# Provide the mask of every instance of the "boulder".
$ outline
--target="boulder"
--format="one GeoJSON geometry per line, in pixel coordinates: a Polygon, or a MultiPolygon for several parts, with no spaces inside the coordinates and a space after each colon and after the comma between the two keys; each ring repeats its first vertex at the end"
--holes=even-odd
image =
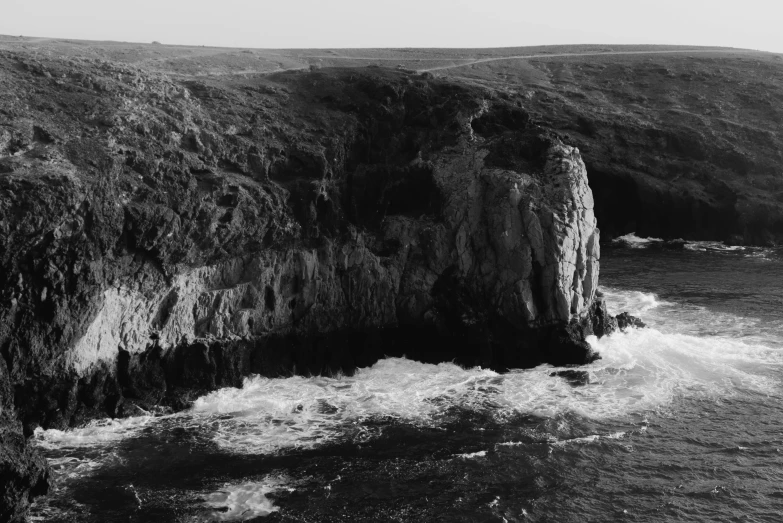
{"type": "Polygon", "coordinates": [[[616,321],[619,329],[623,331],[629,328],[645,328],[646,325],[640,318],[633,316],[626,312],[622,312],[616,316],[616,321]]]}

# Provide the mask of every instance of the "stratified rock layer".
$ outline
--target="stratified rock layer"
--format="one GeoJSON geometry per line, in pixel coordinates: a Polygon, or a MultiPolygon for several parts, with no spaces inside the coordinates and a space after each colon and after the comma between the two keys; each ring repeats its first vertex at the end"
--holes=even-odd
{"type": "MultiPolygon", "coordinates": [[[[0,278],[3,282],[0,339],[5,371],[0,378],[28,435],[35,426],[66,427],[100,415],[122,415],[164,404],[182,408],[193,395],[221,386],[238,385],[248,373],[350,372],[385,355],[402,354],[428,361],[451,360],[499,368],[588,362],[595,357],[584,337],[613,327],[595,294],[599,265],[599,240],[585,168],[577,150],[530,124],[526,113],[482,89],[376,69],[338,70],[216,80],[173,79],[112,63],[76,59],[39,62],[22,55],[2,54],[0,145],[0,278]]],[[[21,499],[45,489],[45,471],[24,447],[18,423],[5,406],[1,426],[23,445],[0,462],[9,471],[17,459],[35,472],[3,475],[7,498],[21,499]]]]}

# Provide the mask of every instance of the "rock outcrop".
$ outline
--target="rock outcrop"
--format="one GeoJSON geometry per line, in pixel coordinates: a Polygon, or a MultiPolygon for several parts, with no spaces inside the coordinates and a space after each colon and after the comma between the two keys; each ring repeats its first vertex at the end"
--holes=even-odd
{"type": "Polygon", "coordinates": [[[592,196],[579,151],[530,123],[527,113],[484,89],[378,69],[327,70],[211,80],[167,77],[116,63],[77,59],[38,61],[25,54],[5,54],[0,69],[0,279],[3,283],[0,322],[3,452],[0,456],[0,488],[13,511],[0,514],[0,521],[20,516],[24,500],[46,490],[46,468],[24,444],[21,427],[27,435],[37,426],[65,428],[102,415],[121,416],[165,405],[178,408],[203,391],[239,383],[246,374],[350,372],[387,354],[502,368],[586,363],[595,358],[584,335],[607,333],[614,327],[601,302],[595,299],[600,253],[592,196]]]}
{"type": "MultiPolygon", "coordinates": [[[[783,135],[779,132],[783,123],[783,60],[771,53],[726,50],[722,53],[649,54],[536,60],[533,65],[538,82],[525,99],[526,108],[547,128],[568,135],[568,141],[582,150],[596,202],[595,210],[606,241],[634,231],[639,237],[722,241],[732,244],[775,246],[783,243],[783,135]]],[[[519,85],[507,62],[504,71],[509,91],[519,85]]]]}
{"type": "Polygon", "coordinates": [[[21,423],[14,412],[13,392],[4,360],[0,358],[0,521],[13,521],[22,520],[33,498],[47,493],[50,486],[49,472],[45,459],[28,446],[22,431],[21,423]]]}

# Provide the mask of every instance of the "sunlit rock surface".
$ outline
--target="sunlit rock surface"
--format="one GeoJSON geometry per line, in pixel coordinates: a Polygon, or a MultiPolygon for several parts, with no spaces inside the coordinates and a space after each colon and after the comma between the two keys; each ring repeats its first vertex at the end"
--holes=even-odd
{"type": "MultiPolygon", "coordinates": [[[[585,168],[578,151],[531,122],[526,112],[486,89],[381,69],[342,69],[214,79],[171,77],[123,64],[82,58],[44,59],[21,53],[0,53],[0,115],[0,277],[3,281],[0,326],[4,391],[3,428],[22,438],[13,409],[28,434],[37,426],[64,428],[101,415],[122,416],[164,405],[179,408],[204,391],[240,383],[244,375],[349,372],[388,354],[498,368],[590,362],[595,357],[584,336],[613,326],[595,295],[599,265],[598,233],[585,168]]],[[[15,500],[46,489],[36,474],[9,475],[5,488],[15,500]]],[[[1,464],[33,459],[20,450],[1,464]]]]}

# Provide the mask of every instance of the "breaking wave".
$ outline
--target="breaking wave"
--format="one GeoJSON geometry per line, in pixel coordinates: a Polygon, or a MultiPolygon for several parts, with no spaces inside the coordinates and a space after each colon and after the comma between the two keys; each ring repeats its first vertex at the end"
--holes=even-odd
{"type": "Polygon", "coordinates": [[[678,305],[660,300],[653,294],[607,288],[603,291],[614,313],[623,309],[648,321],[649,329],[631,329],[600,339],[588,339],[603,357],[595,363],[577,369],[585,375],[585,386],[576,386],[555,374],[551,365],[501,374],[482,368],[466,369],[452,363],[426,364],[400,358],[388,358],[349,377],[246,378],[243,387],[221,389],[198,399],[189,411],[164,417],[142,417],[97,422],[73,431],[40,430],[35,434],[39,445],[48,449],[108,446],[145,431],[158,430],[175,423],[199,428],[219,448],[233,453],[266,454],[295,449],[305,449],[340,440],[362,441],[374,437],[379,429],[368,420],[384,420],[423,426],[438,426],[449,421],[457,410],[482,411],[501,421],[518,414],[552,417],[569,413],[596,420],[620,418],[665,408],[679,396],[712,394],[726,396],[742,389],[770,395],[779,383],[771,369],[781,364],[780,344],[738,338],[735,332],[743,326],[741,319],[697,309],[683,312],[678,305]],[[719,323],[724,329],[717,333],[687,332],[695,319],[707,332],[711,323],[719,323]]]}
{"type": "Polygon", "coordinates": [[[657,243],[661,243],[665,240],[658,238],[646,238],[637,236],[635,233],[631,233],[618,237],[613,240],[613,244],[621,245],[633,248],[644,248],[657,243]]]}
{"type": "MultiPolygon", "coordinates": [[[[682,497],[691,503],[694,495],[714,497],[725,493],[713,484],[716,469],[733,481],[745,483],[749,469],[766,471],[753,486],[775,494],[778,484],[780,376],[783,369],[783,324],[780,319],[780,267],[732,255],[666,254],[623,251],[605,281],[663,294],[600,287],[612,315],[623,311],[642,318],[647,326],[589,340],[603,358],[586,366],[564,369],[545,366],[500,374],[487,369],[461,367],[452,363],[426,364],[400,358],[388,358],[346,377],[246,378],[243,387],[218,390],[199,398],[187,412],[95,422],[76,430],[36,430],[35,440],[45,453],[59,482],[57,502],[37,509],[42,521],[58,511],[76,514],[82,508],[68,505],[82,484],[100,493],[107,478],[120,478],[116,489],[128,505],[151,515],[161,504],[187,508],[194,518],[181,521],[239,521],[271,515],[285,519],[312,504],[335,508],[349,498],[354,515],[362,513],[365,501],[357,485],[371,477],[402,477],[400,463],[412,463],[426,481],[407,485],[405,496],[419,496],[434,476],[445,482],[468,473],[484,477],[485,484],[471,482],[467,489],[483,492],[473,507],[490,507],[499,518],[511,506],[516,516],[534,508],[496,489],[498,469],[508,481],[549,492],[552,482],[564,480],[568,490],[581,488],[596,470],[606,478],[627,467],[617,488],[610,482],[596,492],[587,486],[578,499],[599,500],[631,483],[656,495],[664,484],[685,485],[682,497]],[[158,462],[171,462],[167,477],[141,482],[145,474],[158,476],[158,462]],[[182,470],[182,479],[204,473],[204,479],[176,483],[182,470]],[[682,469],[692,476],[690,483],[681,478],[682,469]],[[737,452],[752,463],[737,463],[737,452]],[[659,482],[649,486],[650,475],[657,475],[659,482]],[[734,427],[748,425],[741,434],[734,427]]],[[[558,516],[574,508],[541,502],[536,510],[542,520],[564,520],[558,516]]],[[[705,504],[693,507],[694,520],[714,520],[728,509],[705,504]]],[[[439,501],[448,504],[453,494],[461,511],[467,494],[458,487],[439,501]]],[[[590,514],[601,514],[608,507],[602,504],[590,514]]],[[[638,503],[633,492],[623,503],[638,503]]],[[[767,513],[780,513],[773,503],[767,513]]]]}
{"type": "Polygon", "coordinates": [[[634,232],[614,238],[611,243],[615,246],[620,246],[635,249],[642,249],[654,247],[660,248],[663,247],[675,249],[681,249],[698,252],[733,253],[741,254],[746,257],[768,259],[775,253],[775,249],[753,246],[730,245],[717,241],[687,241],[681,240],[668,241],[660,238],[650,237],[639,237],[634,232]]]}

